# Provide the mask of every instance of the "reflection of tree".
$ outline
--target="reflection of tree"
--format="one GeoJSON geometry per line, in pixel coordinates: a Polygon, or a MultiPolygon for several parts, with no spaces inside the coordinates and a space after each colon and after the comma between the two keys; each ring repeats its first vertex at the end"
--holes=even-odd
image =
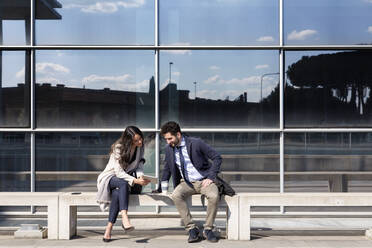
{"type": "Polygon", "coordinates": [[[327,95],[327,100],[330,100],[333,96],[346,105],[351,105],[361,115],[366,114],[366,104],[372,84],[372,56],[372,52],[368,51],[352,51],[350,52],[341,52],[329,54],[323,54],[315,56],[304,56],[298,61],[288,67],[287,75],[292,85],[301,89],[309,88],[314,91],[321,87],[327,95]]]}

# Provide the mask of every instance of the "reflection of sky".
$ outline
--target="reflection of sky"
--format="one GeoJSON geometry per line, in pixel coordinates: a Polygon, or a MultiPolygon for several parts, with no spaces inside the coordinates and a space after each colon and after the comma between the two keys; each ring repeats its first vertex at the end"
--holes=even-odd
{"type": "MultiPolygon", "coordinates": [[[[278,0],[215,0],[192,0],[186,1],[160,0],[160,41],[164,44],[197,45],[267,45],[278,44],[278,0]]],[[[154,1],[150,0],[96,0],[59,0],[63,7],[55,10],[62,15],[62,20],[36,20],[36,41],[40,44],[154,44],[154,1]]],[[[278,72],[278,54],[274,51],[165,51],[161,54],[160,81],[160,89],[164,88],[169,76],[169,61],[175,62],[172,68],[172,81],[178,84],[179,89],[189,90],[191,99],[195,96],[193,82],[197,81],[197,96],[213,99],[233,99],[247,91],[249,101],[259,101],[260,76],[266,73],[278,72]]],[[[89,51],[36,51],[36,78],[38,83],[64,84],[71,87],[104,88],[143,91],[147,91],[148,87],[145,83],[153,74],[154,59],[152,51],[89,51]]],[[[287,44],[352,44],[372,42],[372,0],[284,0],[285,32],[284,38],[287,44]]],[[[23,81],[24,54],[20,52],[3,52],[3,86],[14,85],[23,81]]],[[[24,21],[4,21],[3,24],[4,44],[23,44],[25,37],[24,21]]],[[[269,94],[277,82],[277,76],[266,76],[263,81],[263,98],[269,94]]],[[[286,67],[299,59],[303,55],[317,55],[318,51],[286,53],[286,67]]]]}
{"type": "Polygon", "coordinates": [[[372,0],[367,0],[284,0],[284,31],[285,43],[292,45],[296,44],[300,45],[307,44],[313,45],[318,44],[353,44],[372,43],[372,21],[371,17],[372,9],[372,0]]]}
{"type": "Polygon", "coordinates": [[[101,1],[83,0],[78,1],[74,0],[58,0],[62,5],[62,9],[56,9],[58,13],[62,16],[62,20],[37,20],[36,25],[36,42],[39,44],[77,44],[88,45],[92,44],[109,45],[133,45],[137,44],[148,45],[154,44],[154,1],[148,0],[101,1]]]}
{"type": "Polygon", "coordinates": [[[268,45],[279,44],[279,5],[277,0],[252,0],[248,1],[242,0],[220,0],[216,1],[204,0],[190,0],[184,1],[164,0],[159,2],[160,16],[159,18],[160,22],[160,40],[161,44],[174,45],[180,44],[205,45],[268,45]]]}
{"type": "MultiPolygon", "coordinates": [[[[227,96],[231,101],[245,92],[247,92],[248,101],[257,103],[260,99],[260,88],[261,76],[266,73],[273,73],[279,72],[279,55],[277,51],[243,51],[178,51],[177,52],[167,51],[162,52],[160,58],[160,89],[163,89],[169,81],[169,62],[173,62],[171,79],[172,83],[176,83],[178,89],[190,91],[189,97],[194,99],[195,91],[193,82],[197,81],[197,97],[212,99],[226,99],[227,96]]],[[[262,94],[264,98],[277,86],[279,77],[276,75],[271,76],[267,76],[263,78],[263,89],[262,94]]]]}
{"type": "Polygon", "coordinates": [[[18,85],[16,84],[23,83],[24,83],[24,73],[22,77],[17,76],[18,71],[22,70],[23,67],[24,69],[25,57],[25,52],[21,51],[3,51],[2,54],[2,61],[3,59],[2,68],[2,77],[1,79],[2,83],[2,87],[14,87],[18,85]]]}
{"type": "Polygon", "coordinates": [[[25,22],[21,20],[3,20],[3,31],[2,29],[3,35],[3,44],[8,45],[23,45],[26,43],[25,28],[25,22]]]}
{"type": "MultiPolygon", "coordinates": [[[[149,80],[154,74],[154,66],[153,51],[112,51],[108,50],[96,51],[49,51],[45,50],[36,52],[36,83],[51,83],[52,85],[63,84],[67,87],[76,87],[80,88],[85,87],[91,89],[98,89],[109,88],[113,90],[127,90],[141,92],[148,92],[149,80]]],[[[3,86],[13,86],[17,83],[24,82],[24,57],[23,53],[17,52],[5,52],[3,58],[6,63],[3,63],[3,74],[3,86]]]]}

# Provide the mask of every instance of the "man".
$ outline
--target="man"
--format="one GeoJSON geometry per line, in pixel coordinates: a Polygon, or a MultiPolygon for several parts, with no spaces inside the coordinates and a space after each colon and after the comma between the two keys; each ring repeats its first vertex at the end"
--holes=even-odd
{"type": "Polygon", "coordinates": [[[217,238],[212,231],[214,222],[218,208],[219,196],[218,188],[213,181],[220,170],[222,159],[220,155],[212,148],[200,139],[183,135],[179,125],[175,122],[170,121],[164,124],[161,128],[161,134],[167,142],[165,153],[165,164],[161,181],[167,183],[172,175],[175,189],[171,196],[182,219],[189,234],[188,243],[197,242],[200,240],[199,230],[193,220],[185,199],[194,194],[200,194],[205,195],[208,201],[206,221],[204,227],[203,235],[209,242],[218,242],[217,238]],[[214,162],[210,165],[209,159],[214,162]]]}

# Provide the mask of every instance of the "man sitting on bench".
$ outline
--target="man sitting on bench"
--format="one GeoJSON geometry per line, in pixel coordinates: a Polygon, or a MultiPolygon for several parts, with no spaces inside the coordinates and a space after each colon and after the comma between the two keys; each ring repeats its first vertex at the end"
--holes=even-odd
{"type": "Polygon", "coordinates": [[[167,142],[165,153],[165,164],[161,180],[163,184],[167,184],[171,176],[172,176],[175,189],[171,196],[189,234],[188,243],[200,241],[199,229],[195,224],[190,213],[186,200],[190,195],[199,194],[205,195],[208,201],[206,221],[204,227],[203,235],[209,242],[218,242],[217,238],[212,231],[218,207],[219,197],[219,192],[217,187],[213,181],[220,170],[222,159],[220,155],[212,148],[199,138],[189,137],[181,133],[180,126],[175,122],[168,122],[161,127],[161,134],[167,142]],[[212,164],[209,163],[208,159],[213,160],[212,164]]]}

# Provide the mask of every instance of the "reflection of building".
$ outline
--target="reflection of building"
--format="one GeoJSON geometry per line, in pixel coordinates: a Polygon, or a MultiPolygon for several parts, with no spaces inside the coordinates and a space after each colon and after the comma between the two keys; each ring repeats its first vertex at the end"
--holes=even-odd
{"type": "MultiPolygon", "coordinates": [[[[40,85],[36,84],[36,99],[37,125],[43,127],[51,127],[62,126],[66,127],[85,126],[103,127],[110,126],[114,126],[121,127],[130,120],[134,123],[138,122],[143,123],[149,123],[153,121],[154,95],[154,81],[152,77],[150,80],[150,92],[145,93],[126,91],[111,90],[107,88],[100,90],[76,88],[70,88],[60,84],[53,86],[47,83],[40,85]]],[[[19,84],[18,87],[3,88],[6,104],[2,111],[5,117],[4,120],[10,123],[16,123],[19,118],[25,118],[21,111],[24,111],[23,84],[19,84]]]]}
{"type": "MultiPolygon", "coordinates": [[[[167,85],[160,93],[160,111],[164,120],[177,120],[184,125],[189,126],[195,126],[195,125],[207,127],[211,125],[211,120],[213,120],[213,125],[242,126],[242,123],[253,126],[255,125],[260,126],[260,103],[251,102],[247,102],[247,95],[245,91],[241,96],[234,100],[215,100],[203,98],[190,99],[188,90],[177,90],[177,85],[172,83],[167,85]]],[[[263,108],[265,112],[264,116],[265,120],[264,124],[268,123],[272,124],[278,118],[277,105],[266,104],[263,108]]]]}
{"type": "MultiPolygon", "coordinates": [[[[48,83],[36,86],[36,114],[38,127],[76,127],[80,126],[89,127],[121,127],[126,123],[141,123],[144,127],[152,124],[154,120],[154,85],[154,81],[152,77],[149,81],[149,92],[139,92],[112,90],[108,88],[100,89],[70,88],[60,84],[53,86],[48,83]]],[[[177,119],[185,125],[192,126],[196,120],[199,125],[209,126],[210,120],[214,120],[218,123],[227,123],[231,125],[239,125],[243,122],[249,124],[258,125],[259,118],[260,104],[247,102],[246,93],[234,100],[215,100],[202,98],[190,99],[188,90],[178,90],[177,85],[172,83],[167,85],[160,93],[160,109],[163,119],[177,119]]],[[[4,115],[5,125],[13,123],[23,123],[27,117],[25,110],[24,85],[20,83],[17,87],[3,88],[6,103],[1,111],[4,115]]],[[[266,118],[277,118],[274,109],[264,108],[266,118]]]]}
{"type": "MultiPolygon", "coordinates": [[[[25,99],[18,99],[16,107],[18,113],[9,113],[5,116],[3,116],[3,104],[10,105],[6,100],[9,96],[3,91],[2,84],[2,50],[0,50],[0,126],[29,126],[29,102],[30,97],[29,84],[31,80],[31,66],[30,62],[31,62],[30,52],[25,52],[25,81],[26,87],[23,87],[24,91],[19,94],[14,95],[10,93],[13,97],[21,97],[25,99]],[[6,117],[10,117],[15,122],[10,122],[6,117]],[[23,101],[23,106],[19,105],[23,101]],[[6,123],[12,123],[9,125],[6,123]]],[[[0,45],[3,45],[3,20],[25,20],[25,43],[29,45],[31,42],[31,0],[0,0],[0,45]]],[[[60,19],[63,17],[54,9],[63,7],[57,0],[35,0],[35,19],[51,20],[56,19],[60,19]]]]}

